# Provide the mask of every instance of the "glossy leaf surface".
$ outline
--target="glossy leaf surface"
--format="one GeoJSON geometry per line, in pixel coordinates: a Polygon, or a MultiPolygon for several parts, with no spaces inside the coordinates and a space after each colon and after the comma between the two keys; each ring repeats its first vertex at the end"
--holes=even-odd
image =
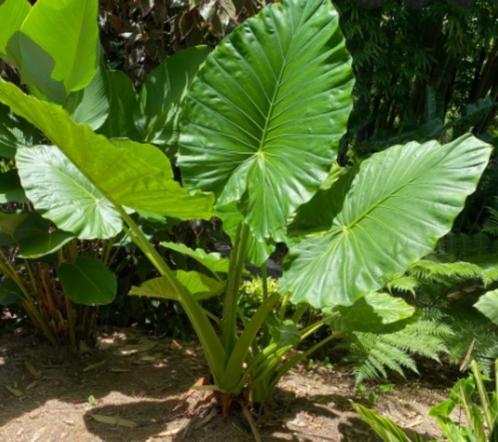
{"type": "Polygon", "coordinates": [[[212,214],[212,196],[200,193],[192,195],[175,181],[168,158],[158,149],[150,145],[139,144],[128,140],[110,140],[91,131],[90,127],[75,123],[64,109],[57,105],[26,95],[17,87],[0,79],[0,101],[10,106],[12,111],[29,121],[44,133],[107,199],[119,205],[181,219],[210,218],[212,214]]]}
{"type": "Polygon", "coordinates": [[[60,229],[71,232],[81,239],[111,238],[117,235],[122,229],[122,222],[119,214],[112,205],[102,194],[64,155],[56,146],[38,146],[31,148],[21,148],[17,150],[16,162],[23,187],[35,208],[41,212],[43,216],[56,224],[60,229]]]}
{"type": "Polygon", "coordinates": [[[438,239],[449,232],[454,219],[462,209],[467,196],[473,192],[490,156],[490,146],[471,136],[464,136],[443,147],[436,142],[429,142],[421,145],[415,142],[396,146],[374,155],[362,163],[343,202],[342,207],[333,220],[331,229],[322,234],[306,238],[290,250],[295,259],[282,281],[282,289],[292,292],[293,302],[307,302],[316,307],[336,305],[350,305],[365,294],[383,288],[391,274],[403,273],[413,263],[432,251],[438,239]]]}
{"type": "Polygon", "coordinates": [[[338,17],[329,0],[286,0],[267,7],[228,36],[207,58],[193,82],[185,99],[180,119],[179,162],[185,183],[191,187],[217,193],[219,206],[240,200],[239,207],[256,238],[282,240],[285,236],[285,226],[297,207],[311,198],[325,178],[337,152],[338,142],[345,129],[351,105],[352,79],[350,61],[338,23],[338,17]]]}
{"type": "Polygon", "coordinates": [[[6,55],[7,44],[13,34],[19,30],[24,20],[30,11],[31,7],[30,3],[26,0],[4,0],[0,2],[0,55],[6,55]]]}
{"type": "Polygon", "coordinates": [[[394,297],[386,293],[375,293],[368,294],[364,297],[356,301],[352,306],[346,307],[338,307],[335,311],[340,314],[333,322],[333,329],[350,332],[358,331],[367,332],[381,332],[389,325],[410,318],[415,312],[415,308],[407,303],[401,298],[394,297]]]}

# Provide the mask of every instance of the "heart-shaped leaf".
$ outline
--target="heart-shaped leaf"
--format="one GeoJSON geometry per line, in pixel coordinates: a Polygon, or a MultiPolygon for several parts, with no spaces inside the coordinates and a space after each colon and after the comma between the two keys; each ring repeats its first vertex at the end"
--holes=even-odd
{"type": "Polygon", "coordinates": [[[167,157],[157,147],[124,140],[110,140],[93,132],[88,126],[75,123],[66,111],[59,106],[24,94],[17,86],[0,79],[0,101],[10,106],[11,110],[24,118],[40,129],[51,142],[56,145],[89,181],[111,202],[134,209],[182,219],[203,218],[209,219],[212,215],[213,196],[206,194],[191,194],[174,180],[171,166],[167,157]]]}
{"type": "Polygon", "coordinates": [[[236,201],[257,240],[269,239],[281,240],[285,238],[286,224],[298,206],[309,200],[326,177],[337,152],[339,140],[345,129],[351,105],[352,74],[351,63],[339,26],[337,14],[329,0],[285,0],[267,7],[232,33],[209,55],[193,81],[185,98],[181,117],[178,161],[186,184],[191,187],[217,193],[219,206],[236,201]]]}
{"type": "Polygon", "coordinates": [[[307,302],[318,308],[334,305],[351,305],[362,296],[385,286],[391,275],[405,272],[410,265],[432,251],[438,239],[450,231],[454,219],[463,208],[466,197],[473,192],[490,156],[491,147],[473,136],[464,136],[443,147],[434,141],[423,144],[413,143],[396,146],[374,155],[362,163],[343,202],[342,207],[333,220],[331,229],[322,234],[305,239],[291,249],[291,254],[295,259],[281,281],[282,290],[291,291],[293,302],[307,302]]]}

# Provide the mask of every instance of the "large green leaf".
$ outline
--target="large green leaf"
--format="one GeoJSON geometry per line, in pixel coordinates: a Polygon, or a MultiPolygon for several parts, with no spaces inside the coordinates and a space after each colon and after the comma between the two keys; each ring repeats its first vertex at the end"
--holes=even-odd
{"type": "Polygon", "coordinates": [[[339,315],[333,318],[332,329],[350,332],[357,331],[379,333],[385,331],[387,326],[410,318],[415,312],[415,308],[407,303],[401,298],[394,297],[386,293],[381,293],[373,292],[358,300],[351,306],[346,307],[342,306],[338,307],[333,311],[339,315]]]}
{"type": "Polygon", "coordinates": [[[195,249],[192,249],[183,244],[164,241],[160,243],[161,246],[185,255],[193,259],[209,270],[214,273],[220,272],[227,273],[229,268],[229,259],[223,257],[218,253],[209,253],[204,250],[199,248],[195,249]]]}
{"type": "Polygon", "coordinates": [[[60,229],[74,233],[81,239],[111,238],[117,235],[122,229],[122,222],[119,214],[112,205],[64,155],[56,146],[38,146],[30,148],[21,148],[17,150],[16,161],[21,181],[27,195],[36,209],[42,212],[43,216],[56,224],[60,229]]]}
{"type": "MultiPolygon", "coordinates": [[[[193,298],[198,301],[218,295],[224,290],[225,286],[223,282],[216,280],[198,272],[190,271],[176,270],[175,275],[178,280],[188,291],[193,298]]],[[[130,295],[144,296],[149,297],[166,299],[179,301],[176,294],[176,290],[167,277],[163,276],[146,281],[140,287],[131,287],[130,295]]]]}
{"type": "Polygon", "coordinates": [[[186,90],[200,66],[204,61],[210,50],[207,46],[195,46],[179,52],[167,58],[147,76],[141,89],[139,98],[140,108],[140,117],[138,121],[146,141],[162,147],[175,145],[178,137],[178,130],[177,126],[180,102],[184,95],[186,90]]]}
{"type": "Polygon", "coordinates": [[[487,317],[494,323],[498,325],[498,290],[494,290],[486,293],[480,297],[478,301],[474,305],[479,311],[487,317]]]}
{"type": "Polygon", "coordinates": [[[463,207],[466,197],[473,192],[488,161],[491,150],[490,146],[471,136],[464,136],[443,147],[434,141],[423,144],[413,143],[396,146],[374,155],[362,163],[342,204],[342,208],[333,220],[331,229],[322,234],[305,239],[290,250],[295,259],[282,281],[282,289],[292,292],[293,302],[307,302],[316,307],[335,305],[350,305],[365,294],[382,288],[392,274],[403,273],[409,265],[431,252],[437,241],[450,230],[453,220],[463,207]]]}
{"type": "Polygon", "coordinates": [[[338,23],[338,17],[329,0],[285,0],[281,3],[271,5],[230,34],[207,58],[191,85],[183,103],[183,111],[180,118],[179,161],[183,178],[190,187],[216,192],[219,206],[240,200],[239,207],[256,238],[282,240],[285,236],[285,226],[297,207],[311,198],[325,178],[336,155],[340,137],[344,133],[351,105],[352,79],[350,61],[338,23]]]}
{"type": "Polygon", "coordinates": [[[125,140],[117,140],[111,141],[100,135],[95,134],[88,126],[75,123],[64,109],[57,105],[26,95],[14,85],[0,79],[0,101],[10,106],[12,111],[26,119],[41,130],[66,156],[107,199],[119,205],[181,219],[210,218],[212,214],[212,196],[207,194],[191,194],[174,180],[171,166],[168,159],[158,148],[125,140]]]}
{"type": "Polygon", "coordinates": [[[117,280],[115,275],[106,267],[104,263],[95,257],[87,256],[79,256],[74,263],[64,263],[59,266],[58,275],[66,296],[72,301],[78,304],[89,305],[103,305],[111,303],[115,298],[117,291],[117,280]]]}
{"type": "Polygon", "coordinates": [[[19,247],[18,255],[20,258],[37,259],[53,253],[57,251],[74,238],[74,235],[53,228],[50,222],[42,218],[36,213],[30,213],[26,220],[21,223],[16,230],[14,235],[15,241],[19,247]]]}
{"type": "Polygon", "coordinates": [[[1,0],[0,3],[0,55],[6,55],[7,43],[14,33],[19,30],[24,20],[30,11],[31,6],[28,0],[1,0]]]}
{"type": "Polygon", "coordinates": [[[82,89],[90,82],[95,74],[97,66],[98,42],[98,0],[38,0],[33,7],[21,26],[21,32],[52,58],[54,63],[51,77],[54,81],[63,83],[66,93],[82,89]]]}

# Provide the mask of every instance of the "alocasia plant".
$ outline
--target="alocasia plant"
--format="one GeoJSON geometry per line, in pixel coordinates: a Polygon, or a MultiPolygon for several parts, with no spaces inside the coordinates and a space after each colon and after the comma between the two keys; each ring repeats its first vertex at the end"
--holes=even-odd
{"type": "MultiPolygon", "coordinates": [[[[489,158],[491,147],[469,135],[443,146],[436,142],[396,146],[374,155],[323,186],[330,173],[335,173],[335,160],[351,107],[352,65],[339,26],[338,16],[329,0],[288,0],[268,6],[233,32],[208,55],[184,97],[179,125],[178,161],[185,187],[175,181],[168,158],[156,147],[127,140],[111,140],[74,121],[62,107],[27,95],[13,85],[0,80],[0,101],[42,131],[87,182],[98,199],[100,208],[107,207],[113,216],[91,211],[86,214],[90,232],[108,232],[118,213],[130,237],[157,269],[159,276],[133,289],[131,293],[170,299],[180,302],[195,329],[209,366],[214,388],[226,411],[233,399],[248,397],[253,402],[264,402],[280,377],[295,364],[345,330],[358,327],[369,331],[408,318],[414,309],[401,300],[376,291],[381,290],[388,274],[405,270],[409,264],[430,252],[438,238],[446,234],[469,194],[473,192],[489,158]],[[147,240],[135,220],[143,212],[183,219],[221,217],[233,243],[228,269],[222,257],[188,249],[186,254],[200,263],[207,273],[171,269],[153,244],[147,240]],[[291,244],[291,259],[282,281],[282,295],[268,293],[263,283],[264,300],[253,316],[241,325],[237,315],[239,289],[247,262],[262,266],[262,275],[266,274],[265,261],[276,241],[291,244]],[[332,326],[332,334],[298,355],[286,357],[292,349],[321,327],[332,326]],[[201,300],[222,292],[224,297],[222,318],[206,311],[201,300]],[[305,217],[308,225],[319,224],[311,236],[292,237],[289,226],[305,217]],[[323,310],[323,318],[303,328],[299,319],[310,305],[323,310]],[[289,315],[286,306],[289,299],[298,305],[289,315]]],[[[82,228],[58,204],[84,205],[89,202],[58,171],[57,202],[40,197],[47,185],[41,176],[39,184],[25,175],[26,188],[34,203],[61,216],[51,218],[71,232],[82,228]]],[[[47,149],[45,158],[40,158],[44,168],[53,169],[53,154],[47,149]]],[[[26,150],[19,151],[20,167],[30,167],[26,150]]],[[[181,246],[164,245],[183,253],[181,246]]]]}

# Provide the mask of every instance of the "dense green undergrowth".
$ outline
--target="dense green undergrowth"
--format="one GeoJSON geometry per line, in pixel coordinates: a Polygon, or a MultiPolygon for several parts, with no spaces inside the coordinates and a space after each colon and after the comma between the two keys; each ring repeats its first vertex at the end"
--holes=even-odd
{"type": "Polygon", "coordinates": [[[387,0],[381,7],[366,10],[349,3],[324,0],[287,0],[263,7],[248,1],[224,10],[213,4],[209,13],[192,4],[187,14],[192,23],[177,21],[181,5],[140,11],[149,30],[133,43],[126,43],[138,30],[130,17],[138,7],[131,1],[120,11],[92,0],[66,2],[7,0],[0,4],[0,52],[8,81],[0,78],[0,272],[0,303],[21,317],[25,316],[52,344],[92,343],[98,323],[129,325],[135,323],[160,333],[199,340],[210,370],[210,386],[225,413],[234,404],[265,404],[282,375],[312,354],[345,354],[359,382],[417,371],[416,360],[422,357],[468,369],[472,358],[489,375],[498,354],[498,255],[496,251],[496,187],[498,183],[493,146],[497,140],[496,105],[498,59],[494,30],[498,27],[494,8],[481,1],[466,10],[433,4],[415,10],[387,0]],[[161,40],[151,36],[154,28],[164,26],[156,14],[173,14],[161,40]],[[434,41],[418,28],[429,24],[440,33],[434,41]],[[108,36],[120,29],[124,43],[108,36]],[[481,26],[475,24],[475,16],[487,17],[481,26]]]}

